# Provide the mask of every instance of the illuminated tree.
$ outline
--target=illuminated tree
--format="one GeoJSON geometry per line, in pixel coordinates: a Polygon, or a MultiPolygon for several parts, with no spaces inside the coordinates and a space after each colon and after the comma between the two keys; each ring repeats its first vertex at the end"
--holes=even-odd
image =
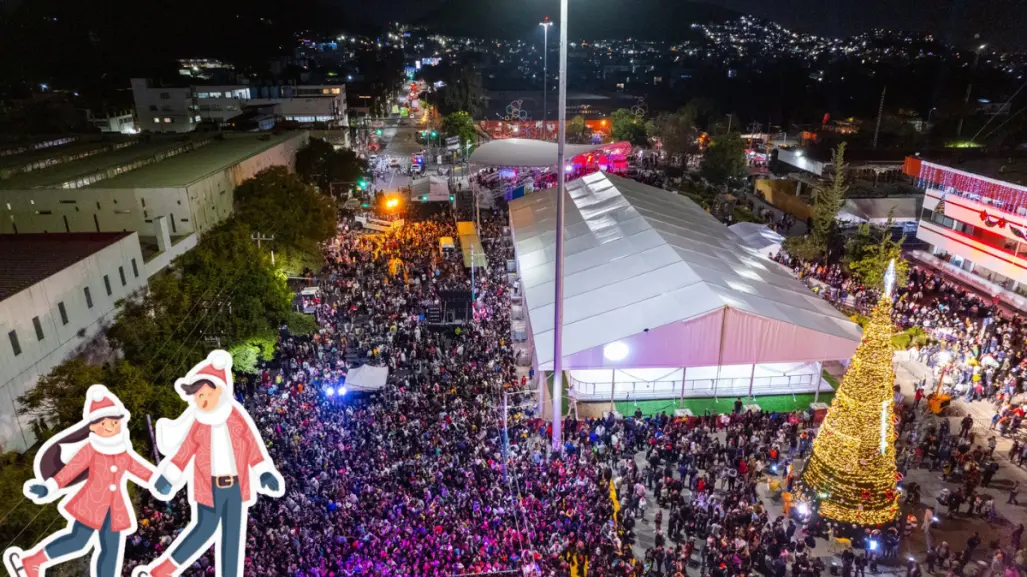
{"type": "Polygon", "coordinates": [[[897,513],[895,438],[893,418],[893,385],[894,379],[891,338],[891,296],[895,274],[893,264],[886,275],[885,292],[872,313],[861,342],[836,394],[814,443],[812,455],[801,477],[801,491],[821,516],[835,521],[863,526],[879,525],[893,520],[897,513]]]}

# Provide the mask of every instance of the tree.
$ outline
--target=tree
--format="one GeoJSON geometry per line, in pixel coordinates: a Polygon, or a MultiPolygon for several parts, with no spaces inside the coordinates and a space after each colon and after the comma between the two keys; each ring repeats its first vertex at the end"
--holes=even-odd
{"type": "Polygon", "coordinates": [[[698,133],[695,124],[694,108],[680,108],[676,113],[664,113],[659,115],[654,122],[654,134],[659,137],[663,149],[671,159],[680,157],[682,166],[687,166],[690,155],[697,151],[698,147],[697,140],[698,133]]]}
{"type": "Polygon", "coordinates": [[[467,150],[467,145],[476,141],[477,135],[472,117],[467,112],[459,111],[447,115],[443,120],[442,125],[442,129],[446,136],[455,137],[459,138],[460,150],[464,151],[467,150]]]}
{"type": "Polygon", "coordinates": [[[135,449],[141,454],[147,454],[151,450],[145,416],[149,414],[160,416],[175,415],[182,407],[182,402],[171,385],[172,378],[155,386],[146,376],[142,369],[125,360],[121,360],[102,366],[91,365],[76,357],[57,366],[48,374],[38,379],[37,386],[18,398],[21,414],[41,419],[49,425],[48,434],[56,433],[79,422],[82,417],[82,409],[88,388],[95,383],[103,383],[113,394],[117,395],[133,418],[128,422],[135,449]]]}
{"type": "Polygon", "coordinates": [[[745,177],[747,173],[747,162],[745,156],[745,145],[739,133],[733,132],[713,139],[704,155],[701,168],[701,176],[715,185],[727,185],[745,177]]]}
{"type": "Polygon", "coordinates": [[[884,285],[885,274],[891,263],[895,263],[897,285],[905,285],[907,281],[909,264],[902,256],[902,246],[905,240],[904,234],[898,241],[892,235],[893,210],[883,228],[876,229],[867,222],[859,227],[856,235],[846,243],[846,255],[844,260],[853,276],[860,280],[865,286],[882,289],[884,285]]]}
{"type": "MultiPolygon", "coordinates": [[[[33,462],[35,454],[34,450],[23,454],[11,451],[0,455],[0,510],[4,515],[4,520],[0,525],[0,540],[4,544],[12,543],[27,549],[42,538],[44,530],[65,526],[55,503],[41,507],[32,505],[23,495],[23,486],[25,481],[34,477],[33,462]]],[[[77,406],[81,418],[81,405],[77,406]]]]}
{"type": "Polygon", "coordinates": [[[317,268],[322,261],[320,244],[336,234],[337,218],[335,203],[331,198],[321,195],[283,167],[272,167],[262,171],[242,184],[234,190],[236,218],[254,231],[267,236],[274,236],[272,246],[283,263],[289,263],[289,272],[300,272],[305,268],[317,268]]]}
{"type": "Polygon", "coordinates": [[[818,185],[814,190],[811,220],[812,226],[807,235],[800,237],[788,237],[782,246],[789,254],[808,261],[818,260],[826,256],[837,215],[844,201],[848,187],[845,181],[845,172],[844,153],[846,144],[842,141],[832,153],[832,175],[826,184],[818,185]]]}
{"type": "Polygon", "coordinates": [[[568,143],[579,144],[586,144],[590,142],[591,138],[585,120],[582,116],[578,115],[567,121],[566,130],[566,139],[568,143]]]}
{"type": "Polygon", "coordinates": [[[77,359],[72,359],[57,366],[48,374],[39,378],[35,386],[18,398],[20,405],[19,412],[24,415],[43,419],[56,431],[72,425],[82,419],[82,408],[87,389],[93,384],[105,382],[103,367],[91,365],[77,359]]]}
{"type": "Polygon", "coordinates": [[[252,337],[232,347],[227,351],[233,356],[233,371],[253,375],[258,373],[259,362],[270,361],[273,357],[277,343],[277,332],[269,331],[263,334],[252,337]]]}
{"type": "Polygon", "coordinates": [[[835,225],[835,220],[844,201],[848,187],[845,180],[845,172],[847,167],[844,161],[844,154],[846,145],[843,141],[832,153],[832,174],[827,183],[814,188],[812,219],[812,235],[819,246],[826,248],[835,225]]]}
{"type": "Polygon", "coordinates": [[[447,116],[455,112],[464,111],[473,118],[481,117],[485,98],[481,75],[470,66],[460,66],[447,68],[445,84],[438,92],[436,104],[440,112],[447,116]]]}
{"type": "Polygon", "coordinates": [[[821,516],[839,522],[867,526],[883,524],[892,521],[898,512],[898,495],[896,491],[896,459],[894,441],[893,387],[891,294],[886,290],[872,313],[861,343],[838,389],[822,425],[814,441],[812,454],[801,476],[800,493],[821,516]]]}
{"type": "Polygon", "coordinates": [[[270,266],[268,250],[260,247],[250,238],[252,229],[233,219],[207,232],[196,247],[173,262],[167,273],[152,280],[147,296],[139,301],[127,301],[108,332],[108,337],[132,363],[146,371],[146,377],[152,382],[161,383],[174,376],[183,374],[205,356],[211,345],[203,344],[204,339],[216,337],[223,348],[229,348],[252,337],[276,330],[289,315],[293,296],[283,275],[270,266]]]}
{"type": "Polygon", "coordinates": [[[354,184],[363,176],[366,169],[366,163],[357,157],[356,153],[351,150],[336,151],[333,145],[322,139],[311,138],[308,144],[296,153],[296,173],[304,183],[317,186],[322,193],[328,194],[332,192],[332,184],[354,184]]]}
{"type": "Polygon", "coordinates": [[[299,336],[312,334],[318,330],[319,326],[314,316],[301,313],[293,312],[286,318],[287,327],[290,334],[299,336]]]}
{"type": "Polygon", "coordinates": [[[614,141],[625,141],[629,142],[634,146],[647,147],[649,143],[646,128],[646,124],[637,117],[631,110],[622,108],[614,111],[611,115],[610,119],[611,129],[611,136],[614,141]]]}

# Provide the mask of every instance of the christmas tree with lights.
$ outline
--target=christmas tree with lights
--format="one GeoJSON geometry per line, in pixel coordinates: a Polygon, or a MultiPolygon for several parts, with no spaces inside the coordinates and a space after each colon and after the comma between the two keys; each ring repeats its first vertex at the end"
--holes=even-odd
{"type": "Polygon", "coordinates": [[[898,496],[896,490],[896,468],[893,395],[892,300],[891,295],[895,275],[893,261],[885,277],[885,291],[872,313],[861,342],[839,387],[813,444],[813,452],[801,476],[801,493],[811,509],[826,519],[861,526],[875,526],[892,521],[898,513],[898,496]]]}

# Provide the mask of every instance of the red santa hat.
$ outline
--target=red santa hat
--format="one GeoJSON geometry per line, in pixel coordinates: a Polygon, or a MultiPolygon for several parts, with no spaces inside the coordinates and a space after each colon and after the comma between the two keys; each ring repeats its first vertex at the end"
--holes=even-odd
{"type": "Polygon", "coordinates": [[[182,387],[201,381],[208,381],[217,387],[224,388],[231,394],[233,389],[232,374],[231,370],[232,364],[232,356],[224,350],[213,350],[205,360],[197,365],[183,378],[178,379],[175,384],[176,391],[184,398],[188,397],[182,387]]]}
{"type": "Polygon", "coordinates": [[[83,410],[83,416],[84,420],[91,422],[104,418],[114,417],[121,418],[127,418],[128,413],[119,399],[103,385],[99,384],[95,384],[88,388],[83,410]]]}

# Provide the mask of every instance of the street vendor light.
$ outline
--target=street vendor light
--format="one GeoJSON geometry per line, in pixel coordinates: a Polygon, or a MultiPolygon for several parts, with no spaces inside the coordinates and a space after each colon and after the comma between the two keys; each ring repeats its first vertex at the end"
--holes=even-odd
{"type": "Polygon", "coordinates": [[[386,208],[391,209],[396,208],[399,204],[399,199],[395,198],[392,198],[386,201],[386,208]]]}

